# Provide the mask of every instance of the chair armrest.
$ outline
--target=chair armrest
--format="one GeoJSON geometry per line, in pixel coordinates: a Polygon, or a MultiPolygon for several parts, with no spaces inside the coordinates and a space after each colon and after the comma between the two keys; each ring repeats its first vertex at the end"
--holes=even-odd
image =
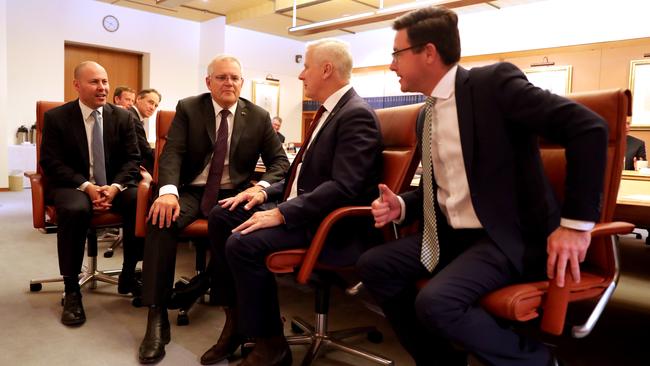
{"type": "Polygon", "coordinates": [[[348,206],[334,210],[324,218],[315,234],[307,251],[297,276],[297,282],[301,284],[307,284],[316,263],[319,257],[328,234],[333,225],[342,218],[360,216],[371,216],[371,206],[348,206]]]}
{"type": "Polygon", "coordinates": [[[135,233],[135,237],[146,237],[146,222],[150,198],[152,194],[152,188],[151,184],[153,179],[149,173],[145,170],[141,170],[142,180],[138,183],[137,194],[136,213],[135,218],[136,222],[135,233]]]}
{"type": "Polygon", "coordinates": [[[24,175],[30,180],[32,200],[33,224],[34,228],[40,229],[41,228],[45,228],[45,210],[44,189],[41,175],[35,172],[25,172],[24,175]]]}
{"type": "Polygon", "coordinates": [[[629,223],[625,222],[610,222],[606,223],[597,223],[591,232],[591,238],[598,237],[609,235],[624,234],[631,233],[635,228],[634,224],[629,223]]]}

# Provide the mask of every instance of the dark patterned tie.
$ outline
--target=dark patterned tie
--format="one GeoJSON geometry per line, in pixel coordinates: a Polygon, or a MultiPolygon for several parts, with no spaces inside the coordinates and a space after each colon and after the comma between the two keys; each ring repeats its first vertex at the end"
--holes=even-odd
{"type": "Polygon", "coordinates": [[[433,167],[431,150],[432,138],[432,125],[436,117],[434,107],[437,99],[433,97],[428,97],[425,106],[425,124],[422,136],[422,142],[423,192],[424,228],[420,260],[428,271],[431,273],[438,263],[440,254],[436,220],[435,203],[435,193],[433,187],[433,167]]]}
{"type": "Polygon", "coordinates": [[[201,211],[206,217],[217,202],[218,195],[223,172],[226,153],[228,147],[227,143],[228,139],[228,123],[227,118],[230,112],[226,109],[223,109],[220,113],[221,119],[220,125],[217,134],[217,138],[213,148],[214,149],[208,176],[201,202],[201,211]]]}
{"type": "Polygon", "coordinates": [[[96,185],[103,186],[107,184],[104,149],[102,125],[102,115],[95,109],[91,114],[95,121],[93,126],[92,137],[92,142],[91,146],[93,158],[93,174],[96,185]]]}
{"type": "Polygon", "coordinates": [[[302,145],[299,151],[295,157],[289,169],[289,173],[287,177],[285,186],[284,190],[283,201],[286,201],[290,194],[294,180],[297,178],[296,175],[297,169],[300,163],[302,162],[303,156],[311,139],[313,133],[322,115],[326,110],[322,104],[317,111],[308,129],[305,140],[302,145]]]}

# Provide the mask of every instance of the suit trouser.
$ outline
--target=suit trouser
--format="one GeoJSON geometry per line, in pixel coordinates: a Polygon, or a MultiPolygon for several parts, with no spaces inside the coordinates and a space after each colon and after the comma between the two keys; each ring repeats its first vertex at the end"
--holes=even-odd
{"type": "Polygon", "coordinates": [[[211,265],[215,280],[212,284],[211,301],[213,296],[218,304],[226,306],[238,306],[238,332],[245,337],[268,337],[283,335],[283,325],[280,314],[275,275],[267,269],[265,261],[267,255],[282,250],[309,246],[312,235],[304,228],[288,229],[283,225],[258,230],[248,234],[231,233],[232,229],[248,219],[253,213],[272,206],[263,205],[247,211],[239,206],[232,212],[218,206],[212,209],[209,218],[209,228],[212,253],[211,265]]]}
{"type": "MultiPolygon", "coordinates": [[[[57,245],[60,273],[64,276],[77,276],[80,272],[83,261],[85,240],[93,213],[93,206],[89,196],[84,192],[74,188],[54,188],[49,193],[50,199],[54,204],[57,214],[57,245]]],[[[124,246],[124,265],[135,265],[142,256],[142,240],[135,239],[135,217],[137,188],[130,187],[116,195],[112,203],[111,211],[121,213],[123,220],[124,246]]]]}
{"type": "Polygon", "coordinates": [[[478,304],[479,299],[487,293],[511,283],[519,276],[506,257],[496,245],[483,231],[469,230],[454,230],[446,237],[448,245],[441,247],[441,260],[433,275],[429,274],[420,261],[421,233],[373,248],[363,254],[357,265],[364,284],[382,307],[402,343],[419,365],[467,365],[461,361],[453,363],[448,360],[454,359],[449,342],[459,345],[466,351],[475,355],[488,365],[547,365],[551,356],[548,349],[537,341],[520,336],[500,324],[478,304]],[[415,288],[416,280],[431,277],[427,285],[418,292],[415,288]]]}
{"type": "MultiPolygon", "coordinates": [[[[147,224],[147,233],[144,246],[143,275],[143,292],[142,297],[144,305],[154,305],[165,306],[172,290],[174,280],[178,237],[181,231],[190,224],[203,216],[200,209],[200,204],[204,189],[204,187],[186,187],[181,190],[179,199],[180,211],[179,217],[168,227],[153,226],[149,220],[147,224]]],[[[239,191],[233,190],[220,190],[219,199],[230,197],[239,191]]]]}

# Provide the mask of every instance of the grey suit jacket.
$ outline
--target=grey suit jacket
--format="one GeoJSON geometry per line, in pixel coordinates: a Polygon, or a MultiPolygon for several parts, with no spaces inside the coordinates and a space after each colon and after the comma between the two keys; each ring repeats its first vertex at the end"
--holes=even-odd
{"type": "MultiPolygon", "coordinates": [[[[76,188],[89,179],[90,162],[86,132],[82,114],[78,99],[74,100],[45,113],[42,139],[40,164],[47,178],[49,187],[76,188]]],[[[140,160],[135,132],[133,126],[137,121],[129,112],[121,108],[106,104],[103,108],[103,136],[107,179],[109,184],[116,183],[126,186],[135,184],[138,173],[138,167],[140,160]]]]}
{"type": "MultiPolygon", "coordinates": [[[[210,92],[183,99],[178,102],[175,116],[169,131],[167,141],[160,158],[158,187],[171,184],[179,188],[192,182],[203,170],[210,161],[216,139],[216,118],[210,92]]],[[[229,160],[229,172],[232,182],[237,189],[244,189],[249,186],[254,174],[255,167],[260,155],[266,167],[266,171],[260,179],[272,183],[282,179],[289,165],[288,160],[272,126],[268,112],[247,100],[240,97],[236,110],[230,143],[229,160]]]]}

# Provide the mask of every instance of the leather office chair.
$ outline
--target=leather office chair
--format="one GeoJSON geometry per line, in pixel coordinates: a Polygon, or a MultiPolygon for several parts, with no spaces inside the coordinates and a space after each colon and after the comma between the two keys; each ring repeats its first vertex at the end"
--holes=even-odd
{"type": "MultiPolygon", "coordinates": [[[[301,335],[286,337],[290,345],[311,344],[301,365],[310,365],[324,347],[331,347],[383,365],[393,365],[393,361],[376,354],[347,345],[341,339],[360,334],[366,333],[370,341],[381,342],[381,335],[375,327],[364,327],[335,331],[328,331],[329,294],[332,282],[327,279],[329,273],[351,268],[335,268],[319,264],[318,258],[331,227],[342,218],[356,216],[367,216],[372,217],[369,206],[351,206],[337,209],[330,213],[321,223],[309,247],[305,249],[296,249],[276,252],[268,256],[266,260],[267,268],[274,273],[292,273],[298,268],[297,281],[301,284],[310,283],[315,286],[316,323],[314,327],[298,317],[292,321],[292,329],[305,332],[301,335]],[[325,276],[317,281],[313,281],[312,273],[325,276]]],[[[418,104],[377,110],[384,142],[382,182],[395,192],[402,192],[409,187],[419,160],[416,151],[417,142],[415,132],[416,120],[422,104],[418,104]]],[[[384,232],[386,237],[392,233],[384,232]]]]}
{"type": "MultiPolygon", "coordinates": [[[[167,135],[175,115],[175,111],[167,111],[161,110],[157,113],[156,122],[156,133],[155,156],[153,176],[146,174],[138,187],[138,200],[136,216],[136,237],[146,237],[146,220],[150,203],[153,198],[154,189],[153,185],[157,184],[159,168],[159,159],[167,140],[167,135]]],[[[189,240],[195,245],[196,251],[196,261],[195,266],[197,275],[205,270],[206,266],[206,255],[208,231],[208,226],[207,219],[198,219],[183,229],[179,238],[189,240]]],[[[180,309],[177,318],[177,325],[181,326],[189,324],[188,309],[180,309]]],[[[189,282],[189,278],[181,277],[181,281],[185,283],[189,282]]]]}
{"type": "MultiPolygon", "coordinates": [[[[79,277],[80,286],[88,285],[95,290],[98,281],[105,282],[110,284],[117,285],[118,281],[115,276],[120,274],[121,270],[106,270],[100,271],[97,267],[97,239],[96,230],[101,228],[118,227],[122,225],[122,215],[110,212],[93,214],[87,237],[87,260],[79,277]]],[[[37,163],[37,172],[29,172],[24,174],[30,179],[32,198],[33,224],[34,228],[45,230],[56,225],[57,219],[55,207],[46,204],[44,194],[47,184],[40,165],[37,163]]],[[[37,117],[36,122],[37,134],[36,149],[38,162],[40,158],[40,152],[42,137],[42,130],[44,123],[44,112],[64,104],[60,102],[37,101],[36,109],[37,117]]],[[[44,279],[34,279],[30,281],[30,291],[34,292],[41,291],[43,283],[63,282],[63,276],[44,279]]]]}
{"type": "MultiPolygon", "coordinates": [[[[625,119],[631,112],[631,95],[629,90],[605,90],[585,93],[573,94],[568,97],[586,106],[603,117],[609,125],[609,136],[601,218],[591,233],[591,242],[585,262],[581,266],[581,283],[575,283],[567,271],[565,288],[556,287],[555,281],[543,280],[536,282],[516,284],[495,291],[485,296],[481,301],[481,305],[495,316],[517,322],[525,322],[538,317],[542,314],[541,330],[555,336],[563,333],[568,304],[583,300],[591,299],[597,301],[593,311],[584,324],[573,326],[571,332],[572,337],[581,338],[590,333],[616,287],[619,277],[618,234],[625,234],[631,232],[634,225],[621,222],[611,222],[616,204],[617,193],[620,181],[625,145],[625,119]]],[[[541,141],[540,146],[545,172],[559,200],[563,200],[566,161],[563,148],[541,141]]]]}

